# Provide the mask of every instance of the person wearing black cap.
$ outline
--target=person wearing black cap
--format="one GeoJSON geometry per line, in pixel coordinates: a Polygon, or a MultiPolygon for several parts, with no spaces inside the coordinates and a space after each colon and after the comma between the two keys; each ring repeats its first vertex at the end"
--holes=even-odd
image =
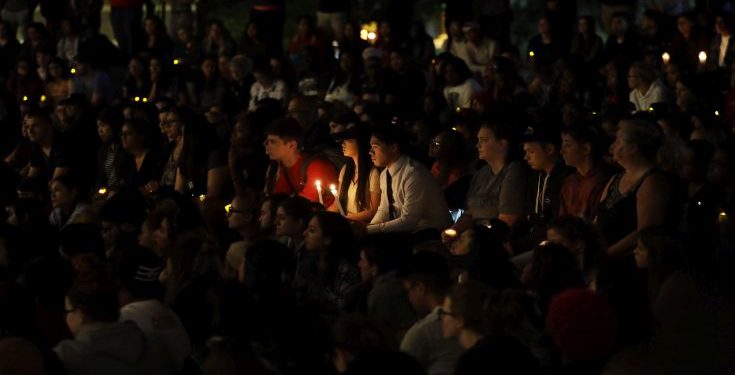
{"type": "Polygon", "coordinates": [[[513,253],[518,254],[530,250],[543,240],[545,233],[544,224],[558,215],[559,210],[561,186],[563,181],[572,171],[564,165],[559,150],[560,136],[553,123],[539,123],[528,127],[522,138],[525,159],[530,167],[535,172],[536,178],[531,175],[528,182],[532,184],[527,191],[531,193],[529,205],[531,207],[528,219],[530,226],[530,233],[514,240],[511,243],[513,253]]]}
{"type": "Polygon", "coordinates": [[[604,138],[600,129],[591,125],[578,125],[566,128],[562,132],[562,139],[561,154],[566,165],[576,169],[576,172],[566,177],[563,182],[561,189],[561,199],[559,209],[559,215],[571,215],[591,219],[600,201],[601,196],[607,183],[612,175],[612,169],[601,160],[607,148],[604,144],[604,138]]]}
{"type": "Polygon", "coordinates": [[[337,187],[339,192],[334,204],[329,207],[329,211],[338,212],[340,205],[347,219],[367,223],[371,221],[377,211],[380,201],[380,173],[371,160],[370,153],[370,131],[368,125],[364,123],[358,123],[347,129],[333,135],[336,140],[340,141],[343,154],[347,159],[339,174],[337,187]]]}
{"type": "Polygon", "coordinates": [[[367,227],[368,233],[391,232],[414,232],[421,229],[431,229],[440,230],[447,227],[451,222],[449,211],[441,189],[428,171],[418,162],[405,154],[406,147],[405,142],[407,138],[396,126],[380,126],[373,129],[372,136],[370,140],[372,162],[379,167],[385,167],[380,177],[381,198],[377,213],[367,227]]]}

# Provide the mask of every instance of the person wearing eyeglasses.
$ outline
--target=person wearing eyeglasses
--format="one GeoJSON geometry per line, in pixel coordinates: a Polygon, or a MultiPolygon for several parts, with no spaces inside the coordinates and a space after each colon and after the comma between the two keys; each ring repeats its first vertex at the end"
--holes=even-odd
{"type": "Polygon", "coordinates": [[[483,284],[469,282],[456,285],[445,299],[439,314],[442,320],[442,329],[445,338],[455,338],[464,351],[457,361],[454,371],[454,375],[460,375],[515,372],[522,373],[538,373],[539,369],[535,358],[527,346],[511,336],[490,332],[487,317],[489,313],[490,290],[483,284]]]}
{"type": "Polygon", "coordinates": [[[453,373],[455,363],[463,350],[454,338],[444,338],[442,330],[442,319],[439,313],[443,301],[451,285],[449,270],[446,259],[439,254],[426,251],[416,254],[411,258],[407,267],[399,271],[398,275],[401,279],[408,299],[415,312],[423,317],[411,326],[404,336],[400,344],[400,350],[416,358],[429,375],[448,375],[453,373]]]}
{"type": "Polygon", "coordinates": [[[158,362],[165,359],[154,356],[155,348],[149,345],[142,331],[132,322],[118,322],[119,312],[116,287],[114,281],[107,277],[98,277],[83,283],[75,283],[67,294],[65,301],[65,321],[74,338],[61,341],[53,349],[68,374],[135,374],[139,373],[156,374],[165,373],[158,362]]]}
{"type": "Polygon", "coordinates": [[[234,276],[244,258],[245,253],[247,249],[254,241],[257,234],[258,214],[259,208],[254,193],[250,192],[244,192],[243,194],[236,196],[230,204],[225,207],[228,223],[228,227],[238,233],[241,239],[232,243],[227,251],[225,259],[225,275],[234,276]]]}

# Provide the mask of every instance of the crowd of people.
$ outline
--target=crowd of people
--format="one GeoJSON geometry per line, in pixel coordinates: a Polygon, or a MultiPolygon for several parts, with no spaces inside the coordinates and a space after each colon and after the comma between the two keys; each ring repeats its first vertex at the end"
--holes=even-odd
{"type": "Polygon", "coordinates": [[[0,206],[0,373],[5,374],[429,374],[735,374],[735,304],[730,271],[734,258],[735,158],[735,19],[729,1],[698,1],[692,9],[682,1],[605,0],[599,14],[578,14],[576,0],[546,0],[535,37],[513,41],[509,1],[478,0],[475,13],[470,2],[446,3],[447,39],[440,49],[406,7],[393,4],[375,32],[362,29],[343,1],[321,0],[316,13],[300,16],[287,43],[283,43],[284,1],[255,0],[244,30],[229,30],[217,19],[195,30],[189,0],[174,1],[170,28],[141,0],[110,0],[115,43],[99,32],[101,1],[40,1],[44,23],[31,22],[29,1],[0,0],[0,206]]]}

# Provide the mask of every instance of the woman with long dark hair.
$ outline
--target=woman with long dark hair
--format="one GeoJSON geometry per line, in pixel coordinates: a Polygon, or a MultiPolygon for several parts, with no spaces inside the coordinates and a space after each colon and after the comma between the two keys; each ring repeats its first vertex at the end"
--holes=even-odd
{"type": "Polygon", "coordinates": [[[342,150],[347,159],[339,175],[338,200],[330,207],[328,211],[339,212],[338,201],[341,206],[347,219],[355,221],[370,222],[377,211],[380,199],[379,172],[374,166],[369,155],[370,147],[370,132],[367,125],[361,123],[335,135],[335,138],[342,140],[342,150]]]}
{"type": "Polygon", "coordinates": [[[160,179],[161,171],[161,160],[160,153],[151,145],[155,144],[153,138],[153,125],[141,119],[132,119],[127,121],[123,124],[121,133],[122,147],[129,155],[123,163],[122,171],[124,179],[129,186],[142,190],[143,194],[156,192],[150,189],[152,184],[160,179]]]}
{"type": "Polygon", "coordinates": [[[307,306],[312,308],[322,317],[328,321],[334,319],[345,312],[356,293],[360,284],[360,275],[354,261],[357,253],[357,243],[348,221],[336,213],[321,211],[313,215],[304,233],[304,250],[306,254],[301,254],[298,264],[294,281],[294,285],[301,299],[307,306]]]}
{"type": "Polygon", "coordinates": [[[172,169],[175,168],[175,179],[174,186],[176,191],[197,195],[205,195],[209,197],[219,197],[222,193],[228,177],[228,170],[219,146],[216,141],[216,137],[211,130],[206,128],[201,117],[188,108],[182,107],[177,107],[168,112],[164,126],[164,131],[171,142],[176,142],[164,170],[165,181],[161,181],[164,185],[169,182],[172,174],[172,169]]]}

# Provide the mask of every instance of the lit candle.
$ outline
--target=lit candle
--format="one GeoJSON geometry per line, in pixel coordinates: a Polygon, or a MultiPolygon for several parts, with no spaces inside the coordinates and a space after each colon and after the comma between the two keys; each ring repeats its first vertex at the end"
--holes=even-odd
{"type": "Polygon", "coordinates": [[[324,204],[323,199],[321,181],[316,179],[315,184],[318,194],[319,203],[323,205],[324,204]]]}
{"type": "Polygon", "coordinates": [[[101,195],[105,195],[107,193],[107,189],[105,187],[101,187],[98,191],[98,194],[101,195]]]}
{"type": "Polygon", "coordinates": [[[368,32],[367,36],[368,40],[371,44],[374,44],[376,40],[377,36],[375,32],[368,32]]]}
{"type": "Polygon", "coordinates": [[[173,61],[173,65],[178,65],[180,64],[180,60],[178,59],[174,59],[173,61]]]}
{"type": "Polygon", "coordinates": [[[206,199],[206,195],[203,194],[199,196],[199,201],[202,202],[206,199]]]}
{"type": "Polygon", "coordinates": [[[707,54],[703,51],[700,51],[698,55],[698,59],[700,64],[704,64],[705,63],[707,58],[707,54]]]}
{"type": "Polygon", "coordinates": [[[662,58],[663,64],[668,64],[670,60],[670,54],[668,52],[664,52],[662,55],[662,58]]]}
{"type": "Polygon", "coordinates": [[[228,214],[229,214],[232,207],[232,204],[228,204],[224,207],[226,212],[228,214]]]}
{"type": "Polygon", "coordinates": [[[45,102],[47,99],[48,98],[44,95],[41,95],[40,100],[41,102],[45,102]]]}
{"type": "Polygon", "coordinates": [[[535,52],[533,51],[529,51],[528,54],[530,58],[533,58],[535,56],[535,52]]]}
{"type": "Polygon", "coordinates": [[[338,192],[335,185],[331,183],[330,188],[330,190],[332,194],[335,198],[336,203],[339,211],[342,216],[346,216],[345,212],[341,204],[341,202],[338,198],[338,192]]]}
{"type": "Polygon", "coordinates": [[[457,232],[455,229],[451,228],[447,229],[444,232],[445,235],[450,238],[454,238],[457,236],[457,232]]]}
{"type": "Polygon", "coordinates": [[[76,70],[77,71],[75,68],[71,68],[70,71],[70,72],[72,75],[76,74],[76,70]]]}
{"type": "Polygon", "coordinates": [[[720,212],[718,217],[718,221],[720,224],[724,224],[727,223],[728,219],[728,215],[724,210],[720,212]]]}
{"type": "Polygon", "coordinates": [[[720,114],[719,111],[715,110],[717,111],[714,111],[714,115],[717,116],[721,115],[720,114]]]}

